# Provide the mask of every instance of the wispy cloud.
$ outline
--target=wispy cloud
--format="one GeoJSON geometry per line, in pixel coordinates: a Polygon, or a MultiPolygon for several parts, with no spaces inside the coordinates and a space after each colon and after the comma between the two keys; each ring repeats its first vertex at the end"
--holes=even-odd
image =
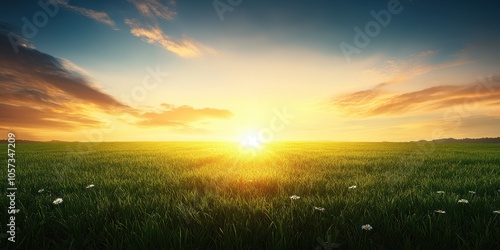
{"type": "Polygon", "coordinates": [[[451,107],[458,105],[480,105],[493,106],[497,105],[500,98],[500,82],[496,82],[490,80],[490,82],[477,82],[465,85],[448,85],[436,86],[414,91],[399,93],[393,93],[383,90],[383,83],[370,90],[359,91],[341,96],[333,100],[333,104],[347,115],[352,116],[367,117],[379,115],[402,115],[416,113],[433,111],[451,107]]]}
{"type": "Polygon", "coordinates": [[[171,52],[181,57],[186,58],[198,57],[206,53],[213,53],[214,50],[195,42],[188,38],[173,38],[165,33],[160,26],[157,19],[162,19],[172,21],[175,17],[177,13],[173,9],[177,3],[173,0],[169,0],[168,3],[163,3],[159,0],[127,0],[134,5],[143,16],[149,18],[149,22],[140,21],[137,19],[125,19],[125,23],[132,29],[130,31],[133,36],[139,37],[144,41],[150,44],[155,44],[166,50],[171,52]],[[152,21],[155,25],[151,24],[152,21]]]}
{"type": "Polygon", "coordinates": [[[136,125],[143,126],[180,126],[182,127],[191,122],[197,121],[201,119],[226,119],[232,117],[233,115],[230,111],[212,108],[194,109],[193,107],[187,106],[176,107],[172,105],[168,104],[162,104],[163,109],[157,112],[147,112],[143,113],[139,116],[142,120],[136,123],[136,125]]]}
{"type": "MultiPolygon", "coordinates": [[[[172,20],[176,15],[176,12],[171,9],[170,7],[165,4],[163,4],[158,0],[129,0],[129,2],[133,4],[141,13],[147,17],[153,18],[155,17],[164,19],[168,20],[172,20]]],[[[170,6],[175,6],[175,1],[172,0],[168,2],[170,6]]]]}
{"type": "Polygon", "coordinates": [[[410,55],[405,58],[398,59],[394,58],[389,59],[372,68],[363,71],[364,75],[369,78],[376,77],[391,79],[393,83],[406,81],[429,72],[465,64],[470,63],[470,61],[460,56],[452,60],[439,63],[431,63],[433,57],[438,57],[438,52],[433,50],[430,50],[415,54],[410,55]]]}
{"type": "Polygon", "coordinates": [[[210,108],[196,109],[189,106],[176,107],[171,105],[164,104],[158,112],[154,112],[138,109],[124,104],[97,87],[90,79],[84,70],[67,60],[60,59],[28,47],[19,47],[18,53],[14,52],[7,36],[8,32],[4,30],[0,34],[0,83],[2,104],[0,104],[0,124],[7,127],[41,129],[56,131],[63,129],[67,131],[99,126],[106,123],[99,118],[101,114],[118,117],[126,115],[132,118],[126,122],[139,127],[152,126],[163,126],[189,128],[197,129],[191,124],[208,119],[228,119],[233,115],[229,110],[210,108]]]}
{"type": "Polygon", "coordinates": [[[78,13],[96,21],[107,25],[116,30],[118,30],[118,29],[115,22],[111,19],[107,13],[93,10],[91,9],[79,7],[72,5],[68,4],[68,2],[64,0],[54,0],[58,3],[63,7],[69,10],[74,11],[78,13]]]}
{"type": "Polygon", "coordinates": [[[180,39],[174,39],[164,33],[162,29],[158,25],[152,26],[147,24],[143,24],[137,20],[126,19],[125,23],[130,26],[131,32],[134,36],[139,37],[144,41],[151,44],[155,44],[160,46],[165,49],[179,56],[188,58],[189,57],[193,57],[200,56],[203,50],[210,51],[202,46],[196,44],[191,40],[186,38],[180,39]]]}
{"type": "Polygon", "coordinates": [[[432,110],[444,108],[460,104],[469,99],[473,98],[492,106],[492,102],[499,93],[499,89],[476,92],[479,83],[464,85],[443,84],[406,92],[396,91],[389,90],[391,86],[404,84],[411,80],[415,81],[416,77],[435,71],[451,67],[462,65],[471,62],[463,57],[458,56],[451,60],[437,63],[433,63],[432,57],[437,56],[437,51],[428,50],[402,59],[391,59],[386,61],[378,66],[365,71],[364,74],[375,79],[388,79],[371,88],[334,97],[331,103],[348,116],[366,117],[380,115],[401,115],[409,113],[422,112],[427,112],[432,110]]]}

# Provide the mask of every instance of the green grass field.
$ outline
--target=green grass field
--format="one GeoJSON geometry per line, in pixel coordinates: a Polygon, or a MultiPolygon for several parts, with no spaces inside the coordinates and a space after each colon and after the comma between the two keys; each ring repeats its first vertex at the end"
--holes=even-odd
{"type": "MultiPolygon", "coordinates": [[[[18,143],[16,150],[16,204],[20,210],[16,217],[16,243],[7,242],[4,234],[1,247],[25,249],[332,249],[330,242],[341,244],[339,249],[500,249],[500,215],[493,212],[500,209],[500,144],[366,143],[277,143],[266,145],[258,151],[245,150],[233,143],[184,142],[170,143],[18,143]],[[370,224],[374,230],[362,230],[361,225],[370,224]],[[56,205],[52,203],[58,197],[64,201],[56,205]],[[293,194],[301,197],[296,200],[289,199],[293,194]],[[467,204],[457,202],[462,198],[468,200],[467,204]],[[443,214],[434,211],[440,209],[447,212],[443,214]],[[313,209],[321,206],[325,211],[313,209]]],[[[7,209],[0,210],[2,234],[6,233],[7,209]]],[[[2,185],[2,189],[7,190],[7,171],[4,167],[2,185]]],[[[8,204],[7,196],[2,195],[2,204],[8,204]]],[[[6,163],[7,156],[5,152],[1,159],[6,163]]]]}

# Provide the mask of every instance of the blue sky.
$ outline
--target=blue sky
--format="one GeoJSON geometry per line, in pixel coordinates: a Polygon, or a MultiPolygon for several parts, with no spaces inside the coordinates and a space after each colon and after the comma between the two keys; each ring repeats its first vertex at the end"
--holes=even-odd
{"type": "MultiPolygon", "coordinates": [[[[164,20],[157,17],[157,22],[166,33],[173,36],[187,35],[215,47],[220,43],[241,49],[252,48],[246,44],[233,44],[228,39],[256,39],[256,37],[265,37],[262,42],[276,46],[294,44],[312,46],[325,53],[337,54],[341,52],[338,45],[342,42],[351,42],[354,35],[353,26],[362,27],[374,18],[368,12],[387,9],[387,1],[244,1],[231,12],[224,12],[224,21],[220,20],[211,1],[182,1],[176,2],[173,8],[177,14],[173,20],[164,20]]],[[[423,50],[459,50],[471,44],[486,42],[499,38],[497,9],[500,5],[499,1],[433,1],[399,1],[403,9],[401,13],[393,16],[390,24],[380,32],[379,36],[371,42],[369,47],[361,53],[366,56],[382,51],[392,54],[409,54],[423,50]]],[[[32,40],[42,50],[77,57],[85,56],[83,51],[94,50],[99,46],[103,47],[97,51],[104,52],[112,60],[120,54],[120,47],[136,46],[133,37],[126,37],[129,29],[123,20],[133,18],[144,19],[131,3],[126,1],[84,1],[72,0],[68,4],[105,13],[115,22],[118,30],[114,31],[107,26],[71,11],[62,8],[32,40]],[[113,45],[118,47],[114,52],[113,45]]],[[[2,2],[3,7],[0,11],[3,21],[20,28],[23,24],[21,18],[26,17],[31,20],[33,15],[42,8],[34,1],[9,1],[2,2]]],[[[147,52],[147,48],[140,48],[140,52],[147,52]]]]}
{"type": "MultiPolygon", "coordinates": [[[[34,17],[48,16],[36,1],[8,1],[2,1],[0,13],[4,36],[12,32],[27,38],[29,49],[63,61],[84,78],[82,84],[90,86],[130,108],[113,114],[85,102],[72,104],[71,112],[80,113],[102,127],[104,117],[117,126],[113,131],[106,134],[106,140],[138,140],[130,131],[141,133],[148,127],[147,140],[226,140],[262,131],[273,117],[273,110],[287,107],[295,112],[297,119],[283,132],[277,133],[276,138],[284,140],[401,140],[438,139],[426,131],[430,128],[446,130],[447,137],[477,137],[499,135],[494,123],[500,118],[496,107],[497,88],[479,97],[472,89],[480,77],[491,79],[492,86],[497,86],[500,32],[499,1],[270,1],[169,1],[151,0],[109,1],[57,0],[58,11],[32,37],[25,32],[25,18],[32,23],[34,17]],[[157,88],[147,91],[147,97],[138,102],[123,97],[140,87],[148,72],[148,68],[161,68],[169,74],[157,88]],[[473,98],[477,104],[475,109],[460,113],[460,119],[475,126],[443,126],[447,112],[464,106],[464,98],[473,98]],[[372,23],[379,27],[362,48],[356,46],[357,27],[366,34],[366,25],[372,23]],[[390,13],[390,21],[384,26],[377,22],[372,13],[390,13]],[[345,54],[340,44],[352,45],[360,53],[345,54]],[[407,103],[405,109],[391,103],[401,100],[407,103]],[[214,5],[232,10],[220,14],[214,5]],[[413,94],[429,93],[425,100],[413,94]],[[383,137],[379,131],[390,131],[391,136],[383,137]]],[[[58,132],[57,126],[52,129],[17,124],[17,129],[33,139],[47,139],[58,132]]],[[[83,141],[81,130],[96,129],[88,124],[81,124],[65,135],[83,141]]],[[[16,126],[14,120],[5,118],[0,127],[6,131],[16,126]]],[[[19,71],[18,86],[22,87],[28,76],[19,71]]],[[[12,105],[18,108],[31,102],[19,101],[12,105]]],[[[57,115],[62,111],[39,108],[57,115]]],[[[18,95],[20,99],[29,100],[29,96],[18,95]]],[[[29,65],[18,56],[14,59],[29,65]]]]}

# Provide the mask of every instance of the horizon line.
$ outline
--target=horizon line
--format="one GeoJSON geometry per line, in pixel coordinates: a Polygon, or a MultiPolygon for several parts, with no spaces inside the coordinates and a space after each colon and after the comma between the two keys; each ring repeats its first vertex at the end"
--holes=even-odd
{"type": "MultiPolygon", "coordinates": [[[[500,144],[500,136],[495,137],[491,137],[471,138],[466,137],[464,138],[443,138],[428,140],[424,139],[407,141],[347,141],[325,140],[279,140],[267,142],[261,144],[284,143],[295,143],[299,142],[310,143],[324,143],[328,142],[333,143],[401,143],[422,142],[445,141],[464,141],[471,140],[475,141],[486,140],[497,140],[500,144]]],[[[203,142],[227,142],[240,143],[239,141],[231,140],[179,140],[145,141],[122,141],[118,140],[104,141],[74,141],[54,140],[44,141],[38,140],[20,139],[16,139],[16,142],[39,142],[43,143],[52,142],[82,143],[99,143],[126,142],[138,142],[142,143],[149,142],[203,142]]],[[[9,140],[1,138],[0,142],[6,142],[9,140]]]]}

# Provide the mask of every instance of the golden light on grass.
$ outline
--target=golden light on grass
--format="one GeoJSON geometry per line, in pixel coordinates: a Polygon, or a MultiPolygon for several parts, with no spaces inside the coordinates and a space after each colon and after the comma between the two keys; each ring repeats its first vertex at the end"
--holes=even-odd
{"type": "Polygon", "coordinates": [[[294,195],[293,195],[289,197],[291,200],[296,200],[300,199],[300,196],[294,195]]]}
{"type": "Polygon", "coordinates": [[[58,198],[54,200],[53,203],[54,204],[56,205],[62,203],[63,201],[63,199],[62,198],[58,198]]]}
{"type": "Polygon", "coordinates": [[[361,228],[363,230],[368,231],[373,230],[373,227],[369,224],[364,224],[366,225],[362,225],[361,228]]]}
{"type": "Polygon", "coordinates": [[[445,214],[447,212],[443,210],[434,210],[434,212],[442,214],[445,214]]]}
{"type": "Polygon", "coordinates": [[[469,201],[465,199],[462,199],[458,200],[458,203],[462,203],[465,204],[469,203],[469,201]]]}

